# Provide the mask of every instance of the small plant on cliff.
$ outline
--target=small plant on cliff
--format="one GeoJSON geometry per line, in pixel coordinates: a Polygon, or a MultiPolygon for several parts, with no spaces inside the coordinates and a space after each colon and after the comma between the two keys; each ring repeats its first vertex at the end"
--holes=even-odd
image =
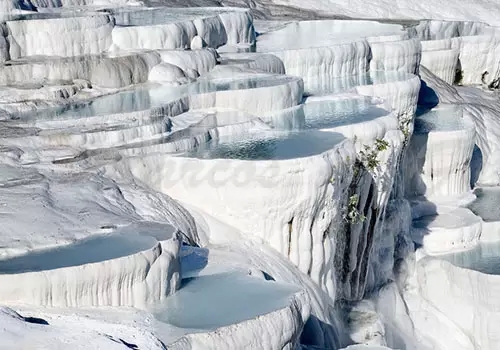
{"type": "Polygon", "coordinates": [[[365,216],[360,213],[358,209],[359,197],[357,194],[353,194],[353,195],[349,197],[348,206],[346,214],[344,216],[344,220],[352,224],[355,224],[359,222],[363,222],[366,218],[365,216]]]}
{"type": "Polygon", "coordinates": [[[368,170],[374,171],[380,166],[379,153],[388,149],[389,147],[389,143],[382,139],[376,139],[372,146],[367,145],[363,145],[361,150],[359,152],[353,168],[353,178],[350,187],[350,191],[351,195],[348,200],[347,206],[344,210],[343,219],[350,224],[355,224],[366,221],[366,218],[358,208],[359,204],[359,195],[355,193],[361,180],[368,170]]]}
{"type": "Polygon", "coordinates": [[[410,119],[402,123],[400,127],[404,137],[405,146],[407,142],[408,142],[411,135],[410,134],[410,125],[412,120],[410,119]]]}
{"type": "Polygon", "coordinates": [[[380,164],[378,157],[379,153],[388,149],[389,145],[387,141],[380,139],[376,139],[375,144],[371,147],[368,145],[363,145],[363,149],[359,152],[359,156],[360,160],[366,168],[372,171],[378,168],[380,164]]]}

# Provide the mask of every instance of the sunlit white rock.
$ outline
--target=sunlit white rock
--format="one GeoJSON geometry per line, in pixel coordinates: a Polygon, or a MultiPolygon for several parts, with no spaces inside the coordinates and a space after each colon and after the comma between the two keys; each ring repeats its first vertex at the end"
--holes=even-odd
{"type": "Polygon", "coordinates": [[[421,96],[422,100],[428,103],[435,103],[436,99],[443,103],[456,104],[460,104],[464,111],[464,116],[469,117],[473,122],[476,128],[476,143],[480,150],[478,154],[481,158],[480,163],[475,165],[480,167],[480,173],[473,183],[478,183],[495,185],[500,183],[500,178],[498,174],[498,164],[497,151],[500,146],[498,132],[500,128],[499,116],[498,111],[500,107],[500,103],[491,94],[476,89],[466,88],[455,88],[438,78],[422,66],[421,73],[422,79],[431,90],[426,89],[421,92],[421,96]]]}
{"type": "Polygon", "coordinates": [[[453,84],[455,80],[456,73],[456,69],[458,61],[459,52],[453,49],[445,50],[430,50],[422,52],[421,64],[427,68],[434,74],[449,84],[453,84]]]}
{"type": "Polygon", "coordinates": [[[372,57],[370,61],[370,70],[398,71],[402,71],[415,74],[418,73],[418,67],[420,63],[421,55],[421,50],[420,41],[415,39],[409,39],[411,40],[400,41],[376,42],[370,43],[372,53],[372,57]]]}
{"type": "Polygon", "coordinates": [[[149,80],[154,81],[168,83],[174,83],[181,84],[189,82],[189,80],[186,76],[185,72],[180,68],[174,65],[167,63],[161,63],[152,68],[149,74],[149,80]]]}
{"type": "Polygon", "coordinates": [[[468,249],[476,245],[479,239],[481,232],[482,223],[480,218],[467,209],[463,208],[458,208],[451,211],[439,213],[433,216],[426,216],[414,221],[411,234],[414,241],[423,246],[428,253],[433,254],[445,253],[451,251],[468,249]]]}
{"type": "Polygon", "coordinates": [[[457,335],[457,339],[465,338],[469,341],[469,345],[462,340],[462,349],[468,349],[472,342],[486,348],[495,348],[499,340],[498,335],[491,327],[499,321],[498,291],[498,276],[484,274],[468,269],[464,269],[453,265],[447,261],[435,259],[423,259],[418,264],[417,276],[419,284],[418,289],[420,294],[434,309],[443,314],[460,330],[457,335]],[[464,334],[459,337],[461,330],[464,334]]]}
{"type": "Polygon", "coordinates": [[[489,84],[500,77],[500,63],[497,61],[500,54],[500,40],[498,35],[479,35],[477,36],[465,36],[453,39],[452,43],[454,48],[460,51],[459,58],[463,77],[461,83],[468,84],[480,84],[482,83],[489,84]]]}
{"type": "Polygon", "coordinates": [[[42,55],[51,56],[61,56],[65,57],[89,54],[98,54],[108,49],[111,44],[111,34],[114,24],[112,18],[105,14],[86,17],[60,18],[55,19],[39,20],[10,21],[6,23],[7,28],[9,32],[7,39],[9,43],[10,59],[28,56],[42,55]],[[42,31],[40,27],[44,27],[42,31]]]}
{"type": "Polygon", "coordinates": [[[211,49],[198,49],[193,51],[175,50],[158,50],[159,53],[163,62],[178,66],[186,72],[189,70],[195,70],[200,76],[212,70],[217,63],[217,54],[215,50],[211,49]]]}
{"type": "Polygon", "coordinates": [[[415,129],[411,141],[405,164],[407,187],[407,193],[410,197],[424,195],[429,198],[443,196],[455,196],[463,194],[470,190],[470,164],[476,139],[476,133],[472,121],[465,116],[461,107],[450,105],[441,105],[417,117],[415,123],[415,129]]]}

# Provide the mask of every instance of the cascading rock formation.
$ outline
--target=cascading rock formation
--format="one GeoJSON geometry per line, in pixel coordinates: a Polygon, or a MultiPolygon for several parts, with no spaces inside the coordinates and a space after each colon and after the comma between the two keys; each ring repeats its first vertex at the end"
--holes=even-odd
{"type": "Polygon", "coordinates": [[[219,2],[203,0],[180,4],[175,1],[37,1],[0,0],[0,348],[121,349],[311,349],[500,350],[500,168],[500,51],[499,6],[480,0],[464,13],[458,0],[451,0],[447,14],[426,12],[410,1],[398,10],[385,0],[368,4],[373,16],[357,1],[294,3],[255,1],[249,9],[246,1],[219,2]]]}

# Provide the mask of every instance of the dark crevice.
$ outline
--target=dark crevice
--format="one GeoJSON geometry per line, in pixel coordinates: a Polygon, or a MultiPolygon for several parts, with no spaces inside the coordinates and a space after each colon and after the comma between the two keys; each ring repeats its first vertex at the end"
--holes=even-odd
{"type": "Polygon", "coordinates": [[[293,224],[294,217],[292,217],[290,221],[288,223],[288,255],[286,256],[290,257],[291,251],[292,238],[293,224]]]}
{"type": "Polygon", "coordinates": [[[34,324],[45,325],[49,325],[49,323],[45,320],[41,318],[31,317],[23,317],[23,320],[26,322],[34,324]]]}

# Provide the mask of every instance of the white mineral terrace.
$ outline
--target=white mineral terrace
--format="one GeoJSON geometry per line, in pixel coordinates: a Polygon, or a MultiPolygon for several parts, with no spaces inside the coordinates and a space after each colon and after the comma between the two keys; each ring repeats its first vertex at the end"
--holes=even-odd
{"type": "Polygon", "coordinates": [[[438,2],[345,1],[228,1],[196,0],[188,1],[0,0],[0,348],[117,349],[207,349],[500,350],[500,134],[500,53],[499,6],[485,0],[449,1],[445,12],[438,2]]]}

